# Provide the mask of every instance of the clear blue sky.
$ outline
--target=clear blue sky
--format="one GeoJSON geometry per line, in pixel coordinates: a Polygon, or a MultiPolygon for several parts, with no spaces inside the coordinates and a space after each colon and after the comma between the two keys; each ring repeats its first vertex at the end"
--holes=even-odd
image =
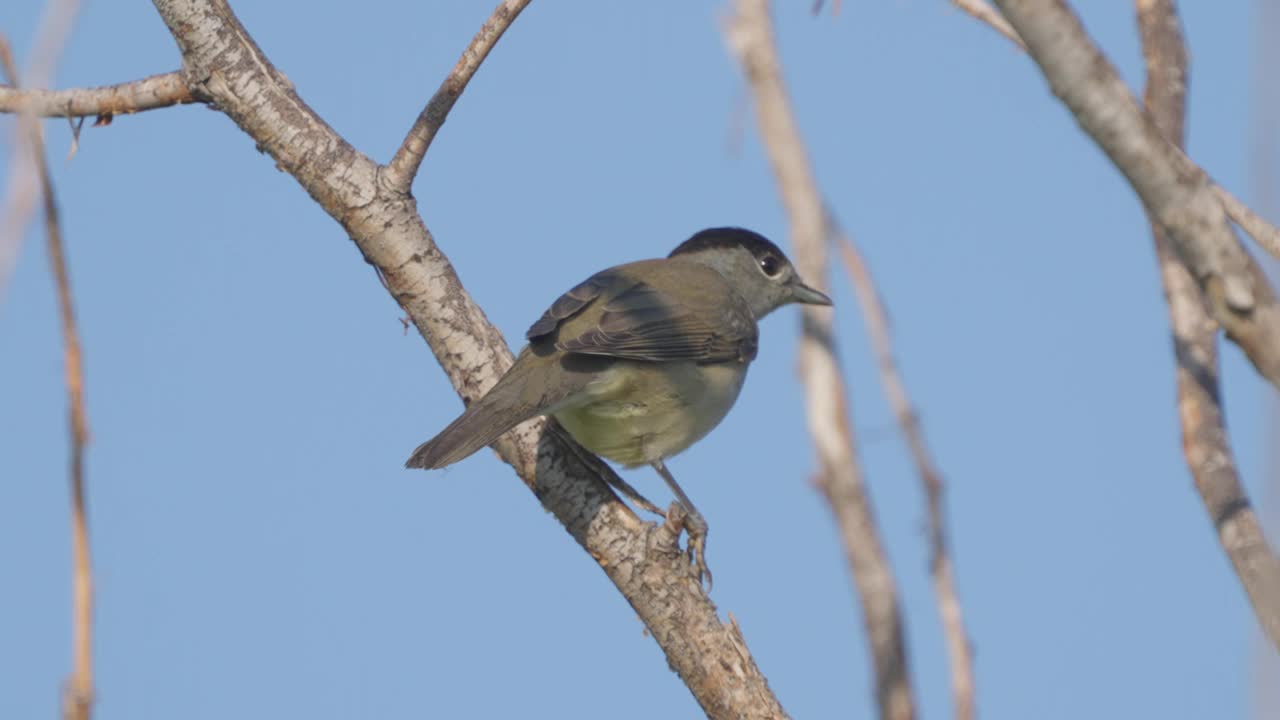
{"type": "MultiPolygon", "coordinates": [[[[193,106],[119,118],[109,128],[86,130],[76,159],[65,164],[66,124],[49,123],[84,338],[93,441],[88,468],[98,595],[99,720],[402,717],[694,718],[698,710],[620,595],[506,467],[486,452],[442,473],[406,472],[401,461],[462,407],[420,337],[402,333],[398,310],[339,227],[221,114],[193,106]]],[[[1146,222],[1130,189],[1049,94],[1027,57],[941,0],[845,2],[840,16],[810,17],[808,0],[777,5],[781,47],[796,109],[825,192],[866,249],[891,310],[904,371],[947,479],[962,599],[976,647],[980,715],[991,720],[1103,718],[1240,719],[1251,717],[1256,626],[1183,465],[1174,411],[1170,343],[1146,222]]],[[[414,190],[428,225],[491,320],[513,339],[562,291],[600,267],[663,253],[705,225],[741,224],[786,242],[787,225],[750,119],[744,85],[717,31],[727,3],[534,3],[489,58],[436,141],[414,190]]],[[[795,372],[796,313],[784,311],[764,323],[761,353],[735,411],[714,434],[670,465],[712,524],[709,552],[720,610],[733,613],[783,705],[797,718],[871,717],[873,696],[860,617],[830,516],[809,480],[814,470],[795,372]]],[[[69,561],[62,368],[54,302],[40,236],[32,231],[0,307],[0,718],[51,717],[69,660],[69,561]]],[[[489,1],[433,3],[235,2],[243,22],[305,99],[356,146],[382,162],[490,10],[489,1]]],[[[921,494],[882,398],[850,288],[840,276],[833,291],[862,456],[905,604],[915,685],[927,719],[949,716],[946,666],[926,564],[921,494]]],[[[1248,197],[1250,2],[1183,2],[1192,52],[1190,152],[1228,187],[1248,197]]],[[[119,82],[177,67],[176,47],[149,4],[96,2],[87,5],[57,75],[60,87],[119,82]]],[[[1225,396],[1240,467],[1256,498],[1262,493],[1269,390],[1229,346],[1224,352],[1225,396]]],[[[1088,27],[1132,84],[1143,76],[1130,2],[1077,1],[1088,27]]],[[[26,56],[41,2],[0,4],[0,27],[26,56]]],[[[627,476],[654,499],[669,499],[656,474],[644,469],[627,476]]]]}

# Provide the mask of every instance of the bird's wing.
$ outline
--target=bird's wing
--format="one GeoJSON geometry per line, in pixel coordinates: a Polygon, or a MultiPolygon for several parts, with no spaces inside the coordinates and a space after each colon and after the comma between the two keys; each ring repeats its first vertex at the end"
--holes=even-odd
{"type": "MultiPolygon", "coordinates": [[[[566,352],[654,361],[691,361],[704,362],[749,361],[755,358],[757,347],[757,326],[745,303],[717,274],[715,282],[683,287],[678,300],[672,292],[643,281],[634,281],[619,287],[616,283],[609,287],[610,298],[603,299],[598,319],[584,328],[577,328],[574,336],[561,338],[555,345],[566,352]]],[[[573,302],[564,299],[587,295],[570,291],[547,313],[552,316],[559,306],[562,311],[573,302]]]]}
{"type": "Polygon", "coordinates": [[[611,285],[617,278],[617,274],[611,269],[596,274],[561,295],[526,332],[526,339],[532,342],[554,333],[562,322],[572,317],[581,311],[611,285]]]}

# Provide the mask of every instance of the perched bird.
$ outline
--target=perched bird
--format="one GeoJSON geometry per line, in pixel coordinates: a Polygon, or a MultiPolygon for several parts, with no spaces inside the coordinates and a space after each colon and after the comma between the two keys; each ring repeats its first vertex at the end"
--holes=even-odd
{"type": "Polygon", "coordinates": [[[696,233],[664,258],[633,262],[601,271],[562,295],[527,331],[528,344],[499,382],[435,437],[418,447],[406,463],[409,468],[441,468],[468,457],[519,423],[539,415],[551,415],[586,449],[629,468],[649,464],[661,475],[686,511],[690,554],[700,577],[711,578],[705,562],[706,522],[667,469],[664,461],[688,448],[720,423],[736,401],[749,365],[757,355],[758,321],[780,306],[795,302],[830,306],[827,295],[803,283],[782,250],[761,235],[741,228],[713,228],[696,233]]]}

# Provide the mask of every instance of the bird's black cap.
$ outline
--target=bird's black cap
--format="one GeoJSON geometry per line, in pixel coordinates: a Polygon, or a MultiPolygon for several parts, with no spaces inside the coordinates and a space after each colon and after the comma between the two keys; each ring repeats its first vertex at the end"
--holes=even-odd
{"type": "Polygon", "coordinates": [[[784,254],[776,245],[760,234],[743,228],[731,227],[708,228],[695,234],[672,251],[668,257],[720,248],[743,247],[758,258],[770,254],[785,258],[784,254]]]}

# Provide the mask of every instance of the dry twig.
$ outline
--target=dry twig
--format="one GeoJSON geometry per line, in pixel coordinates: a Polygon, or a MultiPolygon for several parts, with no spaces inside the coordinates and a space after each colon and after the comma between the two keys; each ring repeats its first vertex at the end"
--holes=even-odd
{"type": "Polygon", "coordinates": [[[974,18],[986,24],[1025,51],[1026,47],[1017,33],[997,10],[992,7],[984,0],[952,0],[952,4],[962,11],[974,18]]]}
{"type": "Polygon", "coordinates": [[[84,401],[82,357],[56,202],[42,142],[33,141],[41,183],[49,258],[56,283],[64,346],[65,377],[68,394],[71,445],[70,454],[70,483],[72,500],[73,608],[73,671],[66,684],[64,695],[64,717],[68,720],[86,720],[90,719],[94,691],[92,651],[93,615],[93,586],[84,479],[84,454],[88,439],[88,424],[84,401]]]}
{"type": "Polygon", "coordinates": [[[62,90],[26,89],[0,86],[0,112],[9,113],[28,112],[40,117],[78,117],[95,116],[104,117],[145,111],[195,102],[180,73],[175,71],[124,83],[93,88],[81,88],[62,90]]]}
{"type": "Polygon", "coordinates": [[[897,365],[890,335],[888,317],[865,259],[850,236],[838,228],[833,219],[830,224],[836,229],[843,262],[850,276],[877,359],[882,385],[911,454],[926,496],[931,572],[949,658],[955,720],[973,720],[976,714],[972,651],[963,618],[948,541],[943,478],[932,459],[917,412],[914,408],[897,365]]]}
{"type": "Polygon", "coordinates": [[[1221,186],[1215,184],[1214,189],[1229,217],[1248,234],[1266,251],[1276,259],[1280,259],[1280,229],[1276,228],[1221,186]]]}
{"type": "MultiPolygon", "coordinates": [[[[92,636],[93,602],[92,574],[84,486],[84,453],[88,438],[88,424],[84,401],[82,358],[69,275],[62,240],[60,218],[42,135],[38,124],[31,124],[28,137],[42,198],[48,254],[56,288],[64,347],[65,383],[67,388],[70,439],[69,466],[71,500],[73,573],[73,669],[64,687],[63,715],[66,720],[89,720],[92,710],[93,690],[92,636]]],[[[0,38],[0,67],[13,85],[18,86],[19,78],[7,39],[0,38]]]]}
{"type": "MultiPolygon", "coordinates": [[[[800,350],[801,375],[805,385],[809,426],[821,466],[819,481],[840,527],[846,553],[861,601],[875,672],[876,694],[882,720],[905,720],[915,715],[902,620],[894,579],[882,545],[856,454],[846,401],[847,394],[835,354],[833,326],[829,311],[805,307],[803,311],[804,330],[800,350]]],[[[742,65],[753,94],[759,130],[768,152],[790,222],[797,268],[806,280],[823,288],[827,274],[826,239],[829,235],[825,210],[783,85],[767,0],[737,0],[735,16],[729,20],[726,30],[727,43],[742,65]]]]}
{"type": "MultiPolygon", "coordinates": [[[[1177,399],[1186,461],[1222,544],[1252,602],[1256,616],[1275,646],[1280,649],[1280,562],[1268,544],[1236,470],[1221,408],[1215,335],[1218,326],[1205,307],[1203,297],[1190,272],[1171,246],[1157,220],[1152,217],[1152,230],[1171,323],[1177,367],[1177,399]]],[[[1144,102],[1150,117],[1169,141],[1181,147],[1184,141],[1188,58],[1173,0],[1135,0],[1148,76],[1144,102]]]]}
{"type": "Polygon", "coordinates": [[[392,160],[386,167],[385,172],[392,189],[408,193],[422,161],[436,134],[445,121],[449,112],[481,64],[506,30],[531,0],[503,0],[477,33],[452,70],[418,116],[392,160]]]}

